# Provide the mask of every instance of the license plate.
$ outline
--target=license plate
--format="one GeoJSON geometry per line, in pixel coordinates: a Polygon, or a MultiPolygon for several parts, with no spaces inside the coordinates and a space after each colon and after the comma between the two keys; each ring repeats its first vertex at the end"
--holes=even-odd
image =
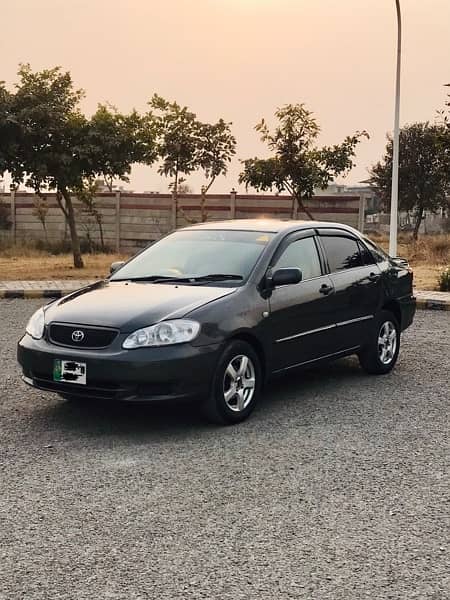
{"type": "Polygon", "coordinates": [[[60,360],[58,359],[54,361],[53,374],[53,380],[56,382],[60,382],[77,384],[86,385],[86,363],[80,363],[82,362],[60,360]]]}

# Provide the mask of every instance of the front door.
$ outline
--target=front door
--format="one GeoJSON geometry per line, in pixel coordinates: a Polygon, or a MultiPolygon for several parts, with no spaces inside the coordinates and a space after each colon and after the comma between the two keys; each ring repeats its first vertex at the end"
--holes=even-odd
{"type": "Polygon", "coordinates": [[[280,268],[295,267],[302,271],[302,281],[297,284],[280,286],[273,289],[269,298],[270,314],[264,322],[264,336],[266,340],[266,347],[270,349],[269,363],[273,372],[293,366],[303,364],[330,353],[330,342],[333,338],[335,326],[333,291],[333,285],[328,275],[324,274],[324,267],[321,263],[313,230],[294,234],[284,241],[275,255],[270,267],[273,272],[280,268]]]}

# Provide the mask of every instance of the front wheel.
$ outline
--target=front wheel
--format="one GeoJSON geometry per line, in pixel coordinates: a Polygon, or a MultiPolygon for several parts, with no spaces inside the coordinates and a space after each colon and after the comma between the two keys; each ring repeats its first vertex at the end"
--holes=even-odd
{"type": "Polygon", "coordinates": [[[246,342],[240,340],[236,340],[229,343],[225,349],[219,361],[214,377],[210,395],[203,404],[203,414],[212,422],[220,424],[232,424],[240,422],[246,419],[255,407],[261,391],[262,375],[260,361],[252,346],[246,342]]]}
{"type": "Polygon", "coordinates": [[[371,374],[385,374],[391,371],[397,362],[400,346],[400,328],[396,318],[390,311],[381,311],[376,321],[368,343],[359,353],[360,364],[365,371],[371,374]]]}

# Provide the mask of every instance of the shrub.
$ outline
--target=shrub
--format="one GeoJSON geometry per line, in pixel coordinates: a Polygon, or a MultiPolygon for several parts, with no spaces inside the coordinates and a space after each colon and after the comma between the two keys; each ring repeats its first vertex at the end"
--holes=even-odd
{"type": "Polygon", "coordinates": [[[441,271],[438,278],[438,282],[439,290],[445,292],[450,291],[450,266],[441,271]]]}

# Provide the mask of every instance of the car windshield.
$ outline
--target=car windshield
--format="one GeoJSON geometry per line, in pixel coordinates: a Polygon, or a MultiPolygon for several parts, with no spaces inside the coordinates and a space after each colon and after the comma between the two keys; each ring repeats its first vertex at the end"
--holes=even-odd
{"type": "Polygon", "coordinates": [[[241,282],[247,279],[266,245],[274,237],[273,233],[253,231],[219,230],[182,230],[173,233],[154,244],[135,257],[110,278],[111,281],[130,280],[147,280],[159,283],[174,281],[186,283],[229,282],[241,282]]]}

